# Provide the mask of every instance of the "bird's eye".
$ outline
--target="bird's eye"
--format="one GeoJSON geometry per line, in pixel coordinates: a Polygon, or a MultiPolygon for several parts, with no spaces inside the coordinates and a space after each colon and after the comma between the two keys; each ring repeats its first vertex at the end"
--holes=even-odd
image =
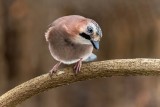
{"type": "Polygon", "coordinates": [[[93,27],[89,26],[87,28],[88,33],[93,33],[93,27]]]}

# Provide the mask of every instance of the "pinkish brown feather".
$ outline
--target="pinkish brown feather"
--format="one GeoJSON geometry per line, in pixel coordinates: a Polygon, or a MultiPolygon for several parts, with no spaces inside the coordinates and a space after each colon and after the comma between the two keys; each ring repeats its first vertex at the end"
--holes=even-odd
{"type": "MultiPolygon", "coordinates": [[[[66,16],[59,18],[53,22],[50,26],[50,27],[46,33],[45,34],[46,40],[48,41],[51,35],[49,34],[52,29],[53,31],[56,27],[56,29],[60,29],[66,31],[67,34],[68,32],[69,36],[75,36],[79,34],[80,28],[81,28],[87,24],[88,20],[91,20],[84,17],[76,15],[72,15],[70,16],[66,16]]],[[[53,34],[52,36],[54,36],[53,34]]]]}

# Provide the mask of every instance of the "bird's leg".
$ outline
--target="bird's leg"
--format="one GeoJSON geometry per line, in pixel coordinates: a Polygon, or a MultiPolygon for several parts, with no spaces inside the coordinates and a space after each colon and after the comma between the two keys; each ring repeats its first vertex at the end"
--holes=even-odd
{"type": "Polygon", "coordinates": [[[53,67],[49,72],[50,76],[52,76],[54,72],[55,73],[58,69],[59,65],[60,67],[61,62],[58,62],[57,64],[53,66],[53,67]]]}
{"type": "Polygon", "coordinates": [[[80,71],[82,64],[82,57],[75,65],[73,69],[74,69],[75,74],[76,74],[80,71]]]}

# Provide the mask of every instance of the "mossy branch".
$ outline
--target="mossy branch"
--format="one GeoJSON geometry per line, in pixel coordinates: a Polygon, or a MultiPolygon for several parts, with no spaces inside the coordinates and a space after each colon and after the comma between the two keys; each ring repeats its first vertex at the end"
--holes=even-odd
{"type": "Polygon", "coordinates": [[[118,76],[134,76],[147,75],[145,76],[152,75],[160,75],[160,59],[120,59],[116,60],[109,60],[105,61],[93,62],[85,64],[83,64],[81,71],[78,75],[74,75],[73,71],[72,73],[72,68],[66,68],[61,70],[56,73],[58,74],[54,74],[52,78],[51,79],[48,73],[37,77],[30,80],[12,89],[1,96],[0,97],[0,106],[3,107],[12,107],[17,105],[29,98],[39,93],[46,91],[46,90],[60,86],[69,84],[74,82],[87,80],[97,78],[103,77],[118,76]]]}

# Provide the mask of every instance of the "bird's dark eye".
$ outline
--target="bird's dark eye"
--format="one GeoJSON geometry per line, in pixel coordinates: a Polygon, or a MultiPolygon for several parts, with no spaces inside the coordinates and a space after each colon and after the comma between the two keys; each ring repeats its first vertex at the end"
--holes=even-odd
{"type": "Polygon", "coordinates": [[[87,29],[88,34],[89,33],[93,33],[93,27],[92,26],[88,26],[87,29]]]}

